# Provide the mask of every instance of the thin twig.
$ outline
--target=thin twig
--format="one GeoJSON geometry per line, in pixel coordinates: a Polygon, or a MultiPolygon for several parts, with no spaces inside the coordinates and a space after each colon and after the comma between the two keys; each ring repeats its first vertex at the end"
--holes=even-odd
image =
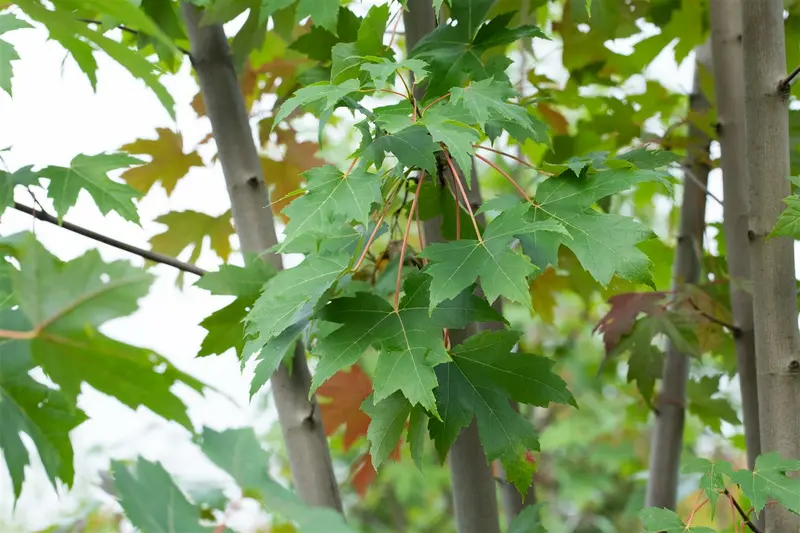
{"type": "MultiPolygon", "coordinates": [[[[457,171],[449,154],[444,148],[443,152],[453,176],[453,180],[461,194],[465,203],[477,236],[478,241],[482,243],[483,241],[479,227],[470,202],[457,171]]],[[[456,218],[459,220],[460,216],[456,218]]],[[[441,146],[445,148],[444,145],[441,146]]]]}
{"type": "Polygon", "coordinates": [[[385,217],[388,212],[392,202],[400,188],[398,185],[390,194],[387,200],[384,208],[376,223],[376,225],[366,243],[363,251],[352,271],[356,272],[360,267],[368,253],[369,249],[373,242],[377,233],[378,232],[385,217]]]}
{"type": "Polygon", "coordinates": [[[489,147],[477,144],[473,144],[473,148],[483,149],[507,157],[516,161],[524,165],[529,168],[536,170],[536,169],[533,165],[518,157],[512,154],[508,153],[489,147]]]}
{"type": "MultiPolygon", "coordinates": [[[[142,32],[123,25],[119,25],[114,27],[124,32],[134,35],[141,35],[142,32]]],[[[78,22],[83,22],[87,24],[92,24],[100,26],[103,25],[101,21],[85,18],[77,18],[78,22]]],[[[176,49],[183,53],[186,56],[191,58],[191,52],[186,49],[176,45],[176,49]]]]}
{"type": "Polygon", "coordinates": [[[30,215],[37,219],[44,221],[97,241],[131,253],[152,261],[174,267],[179,270],[200,276],[204,275],[206,271],[194,265],[179,260],[175,258],[152,251],[143,249],[117,240],[65,221],[60,221],[55,217],[43,211],[15,202],[13,207],[17,210],[30,215]]]}
{"type": "Polygon", "coordinates": [[[723,205],[722,200],[717,197],[712,193],[708,189],[697,177],[691,169],[685,166],[682,166],[682,169],[685,175],[697,186],[703,190],[706,195],[716,201],[719,205],[723,205]]]}
{"type": "Polygon", "coordinates": [[[743,510],[739,504],[727,489],[723,489],[723,494],[731,500],[735,507],[738,512],[747,526],[755,533],[762,533],[760,529],[751,521],[747,513],[743,510]]]}
{"type": "Polygon", "coordinates": [[[800,72],[800,64],[795,69],[790,72],[788,76],[781,81],[778,88],[782,91],[788,91],[795,81],[797,77],[800,72]]]}
{"type": "Polygon", "coordinates": [[[693,300],[694,299],[689,298],[688,300],[690,304],[701,316],[709,321],[729,330],[735,335],[741,334],[741,329],[734,325],[721,320],[701,310],[698,306],[693,300]]]}
{"type": "Polygon", "coordinates": [[[411,226],[418,203],[425,175],[424,171],[420,176],[410,210],[400,252],[396,285],[396,290],[394,300],[394,308],[397,312],[399,308],[399,299],[402,277],[402,273],[405,255],[407,248],[410,231],[411,226]]]}
{"type": "Polygon", "coordinates": [[[505,172],[492,162],[479,154],[475,154],[476,157],[490,166],[503,175],[517,190],[524,199],[533,206],[538,207],[537,205],[527,194],[521,187],[509,174],[505,172]]]}

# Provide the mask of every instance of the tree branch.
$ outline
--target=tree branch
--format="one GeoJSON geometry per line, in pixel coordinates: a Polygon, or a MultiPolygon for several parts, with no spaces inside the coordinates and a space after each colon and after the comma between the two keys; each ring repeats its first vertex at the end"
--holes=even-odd
{"type": "Polygon", "coordinates": [[[171,266],[179,270],[201,276],[205,275],[206,271],[194,265],[183,262],[175,258],[128,244],[65,221],[60,222],[57,218],[43,211],[15,202],[13,207],[17,210],[30,215],[37,219],[44,221],[97,241],[139,256],[154,262],[171,266]]]}
{"type": "Polygon", "coordinates": [[[723,494],[731,501],[744,522],[749,528],[749,529],[755,533],[762,533],[760,529],[750,519],[748,515],[742,508],[740,505],[727,489],[723,489],[723,494]]]}
{"type": "Polygon", "coordinates": [[[779,84],[779,89],[782,91],[788,91],[795,81],[797,77],[800,72],[800,64],[795,69],[790,72],[779,84]]]}

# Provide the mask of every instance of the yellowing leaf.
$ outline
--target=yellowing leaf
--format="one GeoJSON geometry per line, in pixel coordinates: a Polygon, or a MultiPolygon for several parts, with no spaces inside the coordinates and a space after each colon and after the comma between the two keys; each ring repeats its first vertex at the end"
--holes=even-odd
{"type": "Polygon", "coordinates": [[[223,261],[227,260],[231,252],[230,237],[234,231],[231,221],[231,212],[229,211],[218,217],[195,211],[173,211],[154,220],[169,227],[166,231],[156,235],[150,239],[151,248],[155,251],[172,256],[177,256],[188,247],[193,248],[188,262],[194,263],[199,257],[204,239],[209,236],[211,247],[223,261]]]}
{"type": "Polygon", "coordinates": [[[300,189],[302,180],[301,174],[309,169],[323,165],[324,161],[315,156],[320,147],[314,142],[297,142],[293,135],[280,131],[278,135],[278,141],[284,144],[287,149],[283,161],[276,161],[262,156],[261,160],[263,174],[266,182],[271,188],[270,199],[273,213],[281,217],[285,223],[289,221],[288,217],[280,212],[296,197],[287,195],[300,189]]]}
{"type": "Polygon", "coordinates": [[[568,279],[558,275],[558,273],[553,267],[549,267],[535,278],[530,286],[531,299],[534,311],[540,316],[545,323],[552,324],[554,319],[554,308],[556,304],[555,295],[568,287],[568,279]]]}
{"type": "Polygon", "coordinates": [[[150,163],[129,170],[121,175],[129,185],[146,194],[156,182],[160,182],[169,196],[172,193],[178,181],[185,176],[192,167],[202,167],[204,163],[197,152],[183,153],[183,139],[181,135],[166,128],[157,128],[158,138],[154,140],[146,139],[141,139],[125,145],[120,148],[128,153],[148,155],[153,159],[150,163]]]}

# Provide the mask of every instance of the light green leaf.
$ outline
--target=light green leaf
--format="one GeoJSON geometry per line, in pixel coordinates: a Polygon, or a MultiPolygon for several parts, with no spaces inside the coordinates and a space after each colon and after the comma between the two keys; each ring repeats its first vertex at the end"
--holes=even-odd
{"type": "Polygon", "coordinates": [[[728,468],[698,457],[693,457],[686,460],[683,468],[683,472],[688,473],[701,473],[703,475],[700,481],[700,487],[709,499],[711,504],[712,513],[714,513],[719,495],[726,487],[726,483],[723,474],[732,470],[728,464],[728,468]]]}
{"type": "MultiPolygon", "coordinates": [[[[443,112],[446,108],[442,106],[437,106],[426,112],[421,122],[428,130],[434,141],[444,143],[462,171],[464,176],[470,176],[474,151],[473,145],[480,140],[479,132],[467,125],[448,118],[447,114],[443,112]]],[[[468,184],[471,180],[466,180],[468,184]]]]}
{"type": "MultiPolygon", "coordinates": [[[[290,357],[307,324],[304,320],[289,327],[276,337],[268,341],[259,351],[256,358],[256,365],[250,389],[250,395],[251,399],[267,382],[278,368],[281,362],[290,357]]],[[[244,363],[248,359],[247,347],[242,357],[244,363]]]]}
{"type": "Polygon", "coordinates": [[[0,170],[0,217],[4,213],[5,209],[14,205],[14,190],[17,185],[24,186],[29,186],[38,185],[39,181],[39,174],[31,170],[34,166],[30,165],[18,169],[17,171],[10,173],[0,170]]]}
{"type": "Polygon", "coordinates": [[[245,267],[226,264],[221,265],[217,271],[208,272],[195,282],[195,286],[207,290],[214,295],[228,295],[240,297],[257,296],[266,282],[277,273],[275,267],[270,263],[257,256],[246,257],[245,267]]]}
{"type": "Polygon", "coordinates": [[[115,154],[101,154],[89,156],[81,154],[72,159],[70,167],[48,166],[38,172],[39,176],[49,179],[48,195],[53,201],[56,212],[61,219],[76,202],[80,191],[84,190],[91,195],[100,211],[106,216],[110,211],[114,211],[127,220],[139,223],[138,211],[132,200],[141,196],[140,192],[125,184],[111,180],[108,176],[108,172],[144,163],[142,161],[121,153],[115,154]]]}
{"type": "Polygon", "coordinates": [[[366,398],[361,406],[361,410],[369,416],[370,420],[367,436],[370,443],[370,450],[373,466],[377,469],[397,446],[411,412],[411,406],[406,398],[401,393],[397,392],[376,403],[373,403],[373,394],[366,398]]]}
{"type": "Polygon", "coordinates": [[[431,175],[436,175],[436,161],[435,154],[442,149],[431,137],[426,129],[419,125],[412,125],[394,134],[384,135],[377,137],[366,151],[371,161],[379,160],[385,152],[391,152],[405,167],[415,167],[425,170],[431,175]]]}
{"type": "Polygon", "coordinates": [[[369,10],[358,30],[358,37],[356,43],[360,51],[364,54],[372,54],[377,55],[383,48],[383,40],[390,12],[388,3],[380,5],[373,5],[369,10]]]}
{"type": "Polygon", "coordinates": [[[418,469],[422,470],[423,466],[423,459],[424,447],[426,439],[426,423],[428,418],[424,410],[420,406],[416,406],[411,409],[407,437],[407,441],[409,445],[412,458],[418,469]]]}
{"type": "Polygon", "coordinates": [[[315,25],[323,27],[333,34],[337,34],[337,19],[339,11],[339,0],[299,0],[296,13],[296,20],[299,21],[306,17],[310,17],[315,25]]]}
{"type": "Polygon", "coordinates": [[[414,76],[415,84],[422,81],[428,76],[427,65],[424,61],[417,59],[405,59],[399,62],[395,62],[385,58],[381,58],[376,62],[365,63],[361,69],[369,73],[376,86],[380,87],[386,84],[389,78],[399,71],[404,70],[409,70],[414,76]]]}
{"type": "Polygon", "coordinates": [[[320,82],[309,85],[300,89],[280,107],[274,119],[272,129],[273,129],[296,109],[314,102],[325,100],[325,109],[332,108],[340,99],[349,94],[358,90],[360,86],[358,80],[350,79],[339,85],[332,84],[327,82],[320,82]]]}
{"type": "Polygon", "coordinates": [[[740,486],[744,494],[751,502],[757,513],[763,509],[771,498],[775,500],[794,513],[800,513],[800,479],[796,477],[790,477],[786,474],[800,472],[800,460],[790,459],[784,459],[776,451],[757,456],[753,472],[742,469],[729,474],[733,481],[740,486]]]}
{"type": "Polygon", "coordinates": [[[144,533],[210,533],[216,529],[212,526],[200,526],[201,512],[199,507],[189,502],[186,497],[176,485],[167,471],[158,463],[153,463],[139,457],[133,465],[127,466],[121,461],[112,461],[111,469],[118,498],[128,520],[144,533]]]}
{"type": "Polygon", "coordinates": [[[285,229],[286,238],[280,247],[282,251],[296,239],[306,233],[323,230],[332,226],[334,219],[342,218],[348,222],[355,221],[366,225],[373,204],[381,201],[380,177],[365,170],[366,165],[360,165],[352,169],[345,174],[331,164],[311,169],[303,174],[307,181],[307,193],[291,202],[282,212],[291,219],[285,229]]]}
{"type": "Polygon", "coordinates": [[[642,510],[639,514],[647,533],[717,533],[713,529],[705,527],[691,527],[686,525],[674,511],[667,509],[653,507],[642,510]]]}
{"type": "Polygon", "coordinates": [[[250,428],[234,429],[218,432],[205,427],[202,435],[201,448],[205,455],[220,468],[229,474],[246,495],[255,499],[269,512],[277,514],[293,522],[301,533],[355,533],[344,521],[342,515],[329,508],[309,506],[303,503],[297,495],[281,486],[269,476],[270,467],[269,456],[263,449],[250,428]]]}
{"type": "Polygon", "coordinates": [[[264,25],[269,17],[276,12],[286,8],[293,4],[295,0],[261,0],[261,6],[259,14],[259,24],[264,25]]]}
{"type": "Polygon", "coordinates": [[[792,195],[784,199],[784,203],[788,206],[780,214],[774,228],[773,228],[768,237],[771,238],[781,236],[789,237],[796,240],[800,239],[800,196],[792,195]]]}

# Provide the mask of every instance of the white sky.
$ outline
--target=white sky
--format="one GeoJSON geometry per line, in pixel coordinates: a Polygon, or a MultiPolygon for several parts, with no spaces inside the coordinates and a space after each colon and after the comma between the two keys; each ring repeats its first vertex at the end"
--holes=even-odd
{"type": "MultiPolygon", "coordinates": [[[[22,60],[14,62],[13,99],[0,92],[0,147],[13,147],[2,156],[9,171],[25,165],[67,165],[74,155],[108,152],[138,138],[153,138],[157,127],[176,127],[153,94],[113,61],[98,54],[99,80],[96,94],[70,58],[64,63],[64,51],[55,42],[47,42],[43,29],[10,32],[2,37],[15,45],[22,60]]],[[[37,459],[27,473],[28,478],[16,511],[12,512],[13,492],[4,465],[0,464],[0,522],[22,531],[43,528],[57,518],[75,511],[78,504],[99,491],[93,488],[96,473],[107,466],[109,457],[130,458],[140,454],[150,460],[162,461],[168,470],[182,479],[206,479],[215,473],[189,441],[190,434],[174,423],[167,423],[146,410],[132,411],[116,401],[85,387],[79,403],[91,418],[72,433],[76,459],[76,480],[73,492],[57,495],[51,488],[37,459]]],[[[230,300],[190,287],[183,291],[175,287],[176,271],[160,265],[151,270],[159,277],[136,314],[107,323],[101,330],[114,338],[158,351],[182,369],[233,396],[236,403],[210,392],[207,397],[181,391],[196,427],[206,425],[218,429],[256,423],[261,428],[273,415],[258,402],[248,405],[249,375],[242,376],[235,355],[194,359],[205,331],[198,325],[201,320],[230,300]]],[[[104,218],[84,192],[66,220],[147,249],[147,238],[164,228],[149,221],[171,210],[193,209],[217,215],[228,209],[227,195],[219,166],[191,169],[169,199],[158,185],[139,205],[144,228],[126,222],[114,213],[104,218]]],[[[9,209],[0,221],[0,235],[34,229],[46,247],[62,259],[71,259],[99,245],[83,237],[9,209]]],[[[176,100],[177,128],[189,150],[210,130],[206,119],[197,119],[189,104],[197,89],[186,64],[179,74],[164,81],[176,100]]],[[[670,52],[663,53],[647,73],[671,88],[685,90],[691,86],[692,60],[688,58],[678,69],[670,52]]],[[[105,260],[124,259],[143,265],[139,258],[104,245],[98,247],[105,260]]],[[[205,247],[197,265],[214,270],[219,260],[205,247]]],[[[720,220],[722,210],[710,200],[709,219],[720,220]]],[[[559,50],[554,50],[546,62],[551,66],[560,66],[559,50]]],[[[723,197],[718,175],[710,188],[719,197],[723,197]]],[[[31,205],[30,196],[20,191],[16,200],[31,205]]],[[[54,212],[44,194],[37,199],[54,212]]],[[[201,148],[200,153],[208,160],[210,150],[201,148]]],[[[196,278],[187,274],[188,282],[196,278]]]]}

